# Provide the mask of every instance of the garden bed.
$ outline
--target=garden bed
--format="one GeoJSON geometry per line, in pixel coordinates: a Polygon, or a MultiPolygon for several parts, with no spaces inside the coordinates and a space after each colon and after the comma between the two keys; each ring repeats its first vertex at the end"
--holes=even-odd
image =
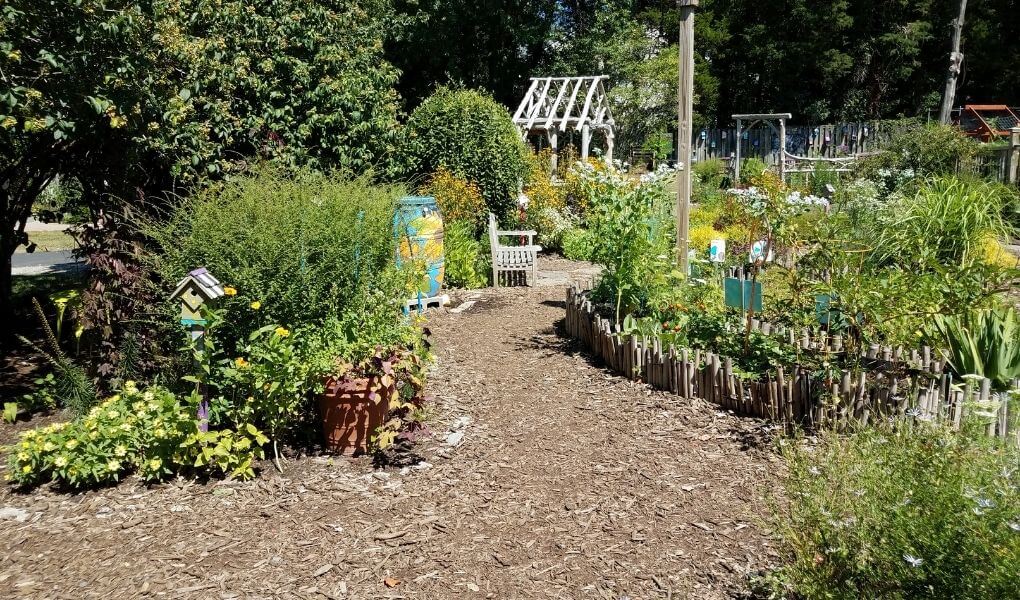
{"type": "MultiPolygon", "coordinates": [[[[903,348],[869,347],[868,358],[874,368],[857,372],[832,370],[821,373],[800,366],[786,367],[777,364],[774,371],[753,374],[754,378],[738,377],[734,371],[732,358],[696,349],[664,347],[659,340],[626,335],[599,314],[585,293],[572,286],[566,293],[566,327],[569,334],[583,344],[615,371],[686,398],[701,398],[737,413],[809,427],[824,426],[847,427],[853,422],[864,424],[878,420],[907,417],[927,421],[944,421],[959,429],[969,412],[991,404],[991,381],[985,378],[968,378],[956,382],[942,360],[933,360],[929,349],[904,353],[903,348]]],[[[1017,435],[1009,426],[1016,417],[1009,413],[1009,402],[1001,402],[986,427],[986,434],[1002,438],[1017,435]]],[[[830,338],[812,341],[809,331],[795,341],[793,331],[776,330],[780,336],[789,335],[789,343],[800,343],[806,349],[837,350],[841,345],[830,338]]],[[[758,323],[757,327],[767,334],[772,334],[771,327],[758,323]]]]}
{"type": "MultiPolygon", "coordinates": [[[[26,522],[0,520],[0,597],[127,597],[162,594],[182,598],[237,597],[497,597],[663,597],[730,598],[745,591],[745,578],[774,566],[780,559],[760,526],[766,515],[763,497],[784,465],[770,447],[770,430],[762,422],[725,415],[700,400],[681,401],[597,368],[561,330],[563,285],[471,291],[475,304],[462,312],[439,312],[429,317],[437,360],[428,385],[438,399],[430,428],[435,434],[417,447],[427,463],[405,469],[372,470],[370,461],[311,457],[286,461],[282,476],[266,463],[255,481],[170,482],[148,487],[135,480],[73,496],[39,488],[29,494],[0,490],[0,505],[26,510],[26,522]]],[[[542,267],[576,278],[587,276],[591,266],[543,256],[542,267]]]]}

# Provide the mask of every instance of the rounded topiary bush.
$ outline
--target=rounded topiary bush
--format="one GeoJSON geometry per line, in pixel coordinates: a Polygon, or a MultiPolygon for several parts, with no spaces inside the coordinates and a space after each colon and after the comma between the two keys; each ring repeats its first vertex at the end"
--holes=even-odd
{"type": "Polygon", "coordinates": [[[519,187],[526,179],[528,172],[527,151],[507,109],[488,96],[475,91],[440,88],[413,111],[404,131],[403,154],[409,176],[427,176],[443,167],[452,173],[479,185],[489,210],[502,220],[507,220],[513,212],[519,187]]]}

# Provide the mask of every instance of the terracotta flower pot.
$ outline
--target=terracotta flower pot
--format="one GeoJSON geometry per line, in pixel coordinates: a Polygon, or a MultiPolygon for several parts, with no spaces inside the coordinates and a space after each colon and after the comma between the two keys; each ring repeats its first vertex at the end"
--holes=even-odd
{"type": "Polygon", "coordinates": [[[377,395],[373,400],[371,388],[378,383],[374,378],[343,379],[327,378],[324,392],[319,396],[319,402],[326,447],[329,452],[346,455],[358,455],[367,451],[370,438],[377,428],[382,425],[389,408],[389,399],[392,393],[392,388],[375,390],[377,395]]]}

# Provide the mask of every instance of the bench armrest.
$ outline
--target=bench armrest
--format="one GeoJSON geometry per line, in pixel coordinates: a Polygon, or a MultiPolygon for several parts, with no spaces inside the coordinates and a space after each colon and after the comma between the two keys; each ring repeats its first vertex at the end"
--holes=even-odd
{"type": "Polygon", "coordinates": [[[497,236],[520,236],[524,235],[531,236],[536,236],[538,231],[530,230],[508,230],[510,231],[497,230],[497,236]]]}

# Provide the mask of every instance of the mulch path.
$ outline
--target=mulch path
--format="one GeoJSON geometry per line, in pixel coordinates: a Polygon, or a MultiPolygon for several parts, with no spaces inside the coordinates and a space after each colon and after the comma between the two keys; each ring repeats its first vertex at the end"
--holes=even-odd
{"type": "Polygon", "coordinates": [[[556,328],[563,317],[564,278],[586,276],[582,265],[550,257],[540,266],[550,273],[539,287],[465,292],[460,297],[476,303],[463,311],[434,314],[430,319],[438,362],[429,384],[437,399],[432,438],[419,448],[426,461],[410,467],[375,470],[368,461],[311,457],[287,461],[282,475],[267,467],[254,482],[175,482],[148,488],[133,478],[116,487],[74,495],[43,489],[26,494],[0,490],[0,506],[25,511],[0,520],[0,598],[728,598],[744,594],[746,576],[774,564],[777,555],[761,529],[766,512],[763,498],[782,463],[772,452],[763,422],[736,418],[700,401],[684,400],[629,382],[598,367],[556,328]]]}

